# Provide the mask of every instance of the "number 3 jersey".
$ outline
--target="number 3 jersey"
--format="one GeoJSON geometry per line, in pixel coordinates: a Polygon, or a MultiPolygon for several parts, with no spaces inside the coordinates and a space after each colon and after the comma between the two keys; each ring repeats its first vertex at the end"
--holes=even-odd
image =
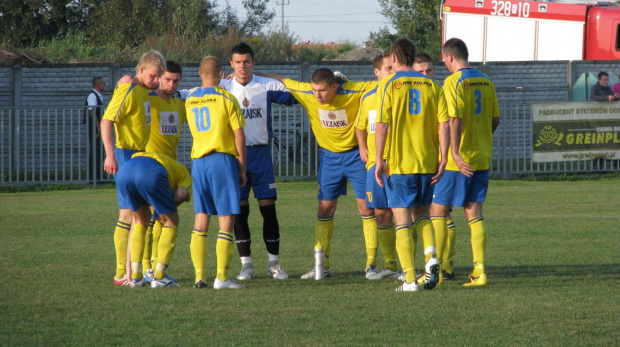
{"type": "MultiPolygon", "coordinates": [[[[492,153],[492,118],[500,116],[496,92],[493,82],[485,75],[476,69],[468,68],[457,71],[445,79],[443,89],[446,100],[446,110],[449,117],[455,117],[462,120],[462,129],[459,153],[466,163],[472,166],[472,170],[489,170],[492,153]]],[[[449,155],[446,170],[459,171],[451,155],[449,155]]]]}
{"type": "Polygon", "coordinates": [[[292,94],[288,92],[283,84],[275,80],[254,75],[252,75],[252,80],[245,85],[237,82],[235,78],[221,80],[220,85],[235,96],[240,105],[245,121],[246,125],[244,129],[247,146],[262,145],[267,145],[273,136],[272,127],[271,104],[276,103],[286,105],[290,105],[296,102],[292,94]]]}
{"type": "Polygon", "coordinates": [[[399,71],[388,76],[381,80],[378,87],[377,110],[376,122],[389,124],[384,155],[388,169],[389,174],[425,174],[436,173],[439,155],[439,131],[438,124],[449,120],[445,111],[445,106],[439,106],[445,101],[441,87],[435,80],[415,71],[399,71]]]}
{"type": "Polygon", "coordinates": [[[235,140],[234,131],[245,126],[245,122],[239,104],[234,96],[229,92],[218,87],[213,87],[209,88],[196,88],[190,91],[186,99],[185,104],[188,124],[193,138],[193,144],[191,156],[195,160],[213,152],[224,153],[230,154],[237,157],[238,155],[235,145],[235,140]]]}

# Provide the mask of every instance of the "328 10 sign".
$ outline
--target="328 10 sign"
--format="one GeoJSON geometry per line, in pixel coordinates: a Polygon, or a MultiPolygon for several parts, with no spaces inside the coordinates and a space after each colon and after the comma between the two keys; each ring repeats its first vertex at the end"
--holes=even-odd
{"type": "Polygon", "coordinates": [[[512,16],[528,18],[530,14],[530,4],[526,2],[518,2],[514,3],[510,1],[495,1],[495,0],[491,2],[493,7],[490,14],[494,16],[505,16],[507,17],[512,16]]]}

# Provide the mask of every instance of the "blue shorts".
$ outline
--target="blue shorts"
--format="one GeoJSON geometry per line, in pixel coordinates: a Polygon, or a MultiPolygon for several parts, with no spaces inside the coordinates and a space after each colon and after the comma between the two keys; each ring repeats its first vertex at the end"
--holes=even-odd
{"type": "Polygon", "coordinates": [[[433,199],[433,203],[449,206],[457,206],[462,207],[469,202],[484,202],[486,197],[489,181],[489,170],[483,170],[475,171],[471,177],[467,177],[459,171],[450,171],[446,170],[442,178],[435,186],[433,199]]]}
{"type": "Polygon", "coordinates": [[[339,195],[347,195],[347,179],[350,181],[355,193],[356,199],[365,199],[366,187],[366,171],[364,162],[360,159],[359,150],[360,149],[356,148],[349,151],[338,153],[331,152],[325,149],[321,149],[319,174],[318,177],[318,183],[319,187],[318,200],[322,200],[329,201],[338,199],[339,195]]]}
{"type": "Polygon", "coordinates": [[[193,182],[194,208],[195,213],[205,213],[209,215],[214,215],[225,216],[240,213],[240,194],[239,171],[238,160],[233,156],[229,154],[219,153],[215,152],[200,158],[193,160],[192,170],[191,174],[193,182]]]}
{"type": "Polygon", "coordinates": [[[376,165],[374,165],[367,171],[366,182],[366,206],[369,208],[388,208],[388,201],[386,193],[384,188],[379,186],[375,178],[375,173],[376,165]]]}
{"type": "Polygon", "coordinates": [[[277,199],[277,195],[274,171],[271,153],[271,149],[269,145],[247,146],[247,182],[245,186],[240,188],[240,196],[242,200],[249,198],[250,190],[254,190],[254,197],[258,199],[277,199]]]}
{"type": "Polygon", "coordinates": [[[128,149],[123,149],[116,147],[115,146],[114,152],[115,158],[117,162],[119,170],[123,164],[131,159],[132,155],[138,152],[142,152],[143,151],[128,149]]]}
{"type": "Polygon", "coordinates": [[[119,169],[116,176],[116,184],[119,207],[122,209],[130,209],[135,212],[143,205],[151,205],[158,215],[176,212],[177,210],[174,200],[174,194],[171,188],[166,169],[158,162],[154,159],[147,157],[137,157],[127,161],[119,169]]]}
{"type": "Polygon", "coordinates": [[[388,199],[388,206],[391,208],[408,208],[428,205],[432,202],[433,190],[431,183],[431,179],[435,174],[395,174],[387,178],[384,176],[385,188],[388,199]]]}

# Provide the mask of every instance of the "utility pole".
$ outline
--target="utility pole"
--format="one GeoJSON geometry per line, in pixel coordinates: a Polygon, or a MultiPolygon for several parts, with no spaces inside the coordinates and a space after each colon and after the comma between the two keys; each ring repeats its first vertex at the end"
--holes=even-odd
{"type": "Polygon", "coordinates": [[[290,5],[290,1],[288,0],[280,0],[282,1],[277,1],[276,4],[281,6],[281,31],[282,39],[284,39],[284,34],[285,36],[284,29],[284,5],[290,5]]]}

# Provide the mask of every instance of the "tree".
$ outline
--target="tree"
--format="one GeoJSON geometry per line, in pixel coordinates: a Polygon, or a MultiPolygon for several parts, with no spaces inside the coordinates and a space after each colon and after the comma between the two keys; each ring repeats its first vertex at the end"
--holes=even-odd
{"type": "Polygon", "coordinates": [[[438,0],[378,0],[382,8],[381,14],[388,18],[398,33],[391,35],[386,27],[377,32],[371,32],[370,36],[381,48],[385,49],[389,48],[389,44],[395,39],[399,37],[403,37],[409,39],[416,45],[417,51],[425,51],[434,59],[439,60],[441,57],[441,33],[442,27],[440,17],[440,13],[442,1],[438,0]]]}
{"type": "Polygon", "coordinates": [[[68,5],[72,2],[81,2],[77,0],[4,0],[0,2],[0,38],[2,44],[9,48],[25,46],[43,40],[49,39],[58,35],[64,35],[71,29],[79,29],[80,21],[76,21],[75,18],[80,16],[75,7],[68,5]]]}

